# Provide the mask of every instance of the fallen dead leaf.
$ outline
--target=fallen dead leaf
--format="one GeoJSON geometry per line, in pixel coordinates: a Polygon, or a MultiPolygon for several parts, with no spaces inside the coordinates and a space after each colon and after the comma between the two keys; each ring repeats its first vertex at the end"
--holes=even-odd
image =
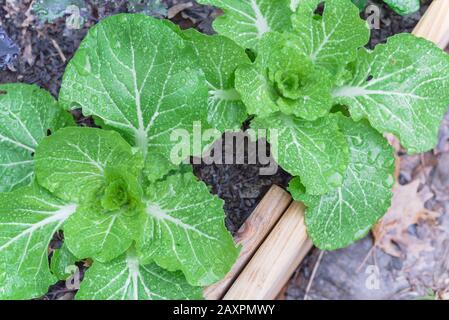
{"type": "Polygon", "coordinates": [[[35,61],[35,57],[32,52],[32,46],[30,42],[29,41],[25,41],[27,42],[24,48],[22,55],[22,59],[23,59],[27,62],[29,66],[33,66],[35,61]]]}
{"type": "Polygon", "coordinates": [[[441,300],[449,300],[449,289],[446,289],[448,290],[440,293],[438,293],[438,299],[441,300]]]}
{"type": "Polygon", "coordinates": [[[433,195],[429,188],[425,186],[420,189],[421,183],[419,178],[406,185],[401,185],[398,183],[394,186],[392,203],[390,208],[382,219],[373,229],[374,242],[376,246],[388,254],[397,257],[403,257],[405,251],[407,255],[419,256],[422,251],[432,250],[430,244],[424,239],[420,239],[410,233],[409,230],[412,226],[423,222],[432,223],[436,223],[440,213],[434,212],[426,209],[424,205],[427,200],[431,199],[433,195]]]}
{"type": "Polygon", "coordinates": [[[387,140],[389,144],[393,147],[396,152],[399,152],[404,151],[404,150],[400,144],[399,139],[394,136],[394,135],[389,133],[385,133],[384,136],[387,140]]]}

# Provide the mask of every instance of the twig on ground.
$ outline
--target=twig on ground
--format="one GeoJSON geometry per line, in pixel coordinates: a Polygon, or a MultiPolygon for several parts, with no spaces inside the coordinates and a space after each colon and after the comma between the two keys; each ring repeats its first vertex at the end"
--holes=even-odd
{"type": "Polygon", "coordinates": [[[51,41],[53,45],[57,51],[63,63],[65,63],[67,60],[66,56],[65,56],[56,40],[52,39],[51,40],[51,41]]]}
{"type": "Polygon", "coordinates": [[[321,262],[323,256],[325,252],[326,251],[321,251],[316,263],[315,264],[306,289],[303,300],[308,300],[308,294],[312,286],[312,284],[319,266],[321,262]]]}
{"type": "Polygon", "coordinates": [[[369,257],[373,254],[374,250],[376,247],[376,246],[374,243],[373,245],[370,249],[367,254],[364,258],[359,266],[356,270],[356,273],[359,273],[364,265],[365,265],[369,257]]]}

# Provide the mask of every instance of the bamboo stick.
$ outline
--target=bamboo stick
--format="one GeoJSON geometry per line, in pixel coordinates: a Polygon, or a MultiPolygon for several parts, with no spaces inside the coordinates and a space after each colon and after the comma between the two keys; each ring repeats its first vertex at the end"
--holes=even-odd
{"type": "Polygon", "coordinates": [[[425,38],[437,44],[440,48],[445,49],[449,43],[449,0],[434,0],[429,7],[413,31],[414,35],[425,38]]]}
{"type": "Polygon", "coordinates": [[[236,243],[242,246],[242,248],[238,259],[231,270],[223,280],[205,289],[204,294],[206,299],[213,300],[221,299],[245,266],[254,254],[269,233],[273,228],[287,208],[292,200],[289,194],[280,187],[273,185],[250,216],[236,234],[235,239],[236,243]]]}
{"type": "Polygon", "coordinates": [[[299,202],[293,202],[281,218],[270,234],[258,250],[254,256],[226,294],[223,300],[249,300],[247,299],[265,300],[274,299],[290,278],[292,274],[312,246],[311,242],[307,237],[306,228],[304,222],[304,212],[305,208],[303,204],[299,202]]]}

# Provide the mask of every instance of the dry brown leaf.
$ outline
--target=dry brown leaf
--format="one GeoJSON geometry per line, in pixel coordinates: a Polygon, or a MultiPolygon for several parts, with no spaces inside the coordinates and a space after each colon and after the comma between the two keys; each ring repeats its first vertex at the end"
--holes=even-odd
{"type": "Polygon", "coordinates": [[[449,300],[449,289],[446,290],[446,291],[438,293],[438,299],[441,300],[449,300]]]}
{"type": "Polygon", "coordinates": [[[32,4],[30,4],[27,11],[26,10],[25,15],[26,19],[23,22],[21,26],[23,28],[27,28],[30,26],[32,26],[35,20],[35,17],[32,11],[32,4]]]}
{"type": "Polygon", "coordinates": [[[440,214],[429,210],[424,207],[425,202],[434,196],[426,185],[420,190],[420,180],[415,180],[406,185],[396,184],[393,189],[393,196],[392,203],[390,208],[382,219],[372,230],[376,246],[392,256],[399,257],[403,256],[402,252],[408,252],[406,254],[419,255],[421,252],[429,249],[428,243],[410,234],[409,228],[414,225],[425,221],[435,223],[440,214]],[[401,247],[406,250],[401,251],[401,247]]]}
{"type": "Polygon", "coordinates": [[[384,136],[387,140],[389,144],[393,147],[396,152],[399,152],[404,150],[400,144],[399,139],[394,136],[394,135],[389,133],[385,133],[384,136]]]}
{"type": "Polygon", "coordinates": [[[24,50],[23,49],[22,57],[28,64],[29,66],[33,66],[35,61],[35,57],[32,52],[32,47],[31,43],[27,43],[24,50]]]}

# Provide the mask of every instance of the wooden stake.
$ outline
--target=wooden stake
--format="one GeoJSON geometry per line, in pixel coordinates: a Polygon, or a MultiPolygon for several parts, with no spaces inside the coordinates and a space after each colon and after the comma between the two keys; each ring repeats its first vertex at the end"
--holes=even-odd
{"type": "Polygon", "coordinates": [[[243,269],[278,221],[281,216],[288,207],[292,200],[289,194],[280,187],[273,185],[250,216],[236,234],[235,239],[236,243],[242,246],[242,248],[238,259],[231,270],[223,280],[205,289],[204,294],[206,299],[213,300],[221,299],[243,269]]]}
{"type": "Polygon", "coordinates": [[[413,34],[417,36],[422,37],[433,42],[439,46],[440,48],[445,49],[449,43],[449,0],[434,0],[429,7],[413,31],[413,34]]]}
{"type": "Polygon", "coordinates": [[[304,214],[305,208],[303,204],[298,202],[293,202],[251,260],[224,297],[225,300],[249,300],[247,299],[265,300],[274,299],[289,279],[306,254],[312,248],[312,242],[308,239],[304,222],[304,214]]]}

